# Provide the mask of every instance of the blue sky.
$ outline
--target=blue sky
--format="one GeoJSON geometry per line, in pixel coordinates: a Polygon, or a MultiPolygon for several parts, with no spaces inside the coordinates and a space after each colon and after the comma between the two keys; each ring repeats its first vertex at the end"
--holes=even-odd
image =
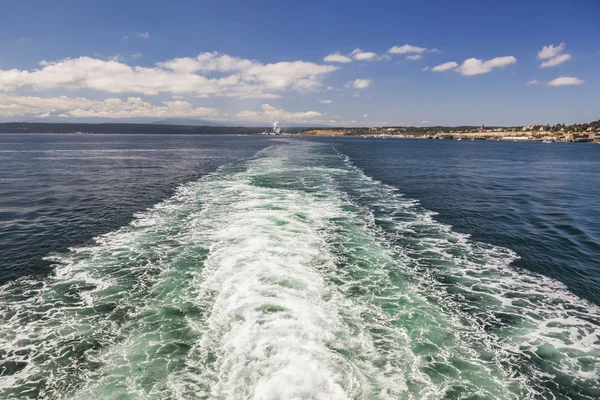
{"type": "Polygon", "coordinates": [[[179,1],[5,1],[1,9],[4,22],[0,27],[0,120],[148,121],[172,117],[191,117],[233,123],[267,124],[278,118],[283,124],[318,123],[333,125],[455,125],[462,124],[511,125],[535,123],[586,122],[600,118],[600,2],[596,0],[447,1],[441,0],[411,1],[179,1]]]}

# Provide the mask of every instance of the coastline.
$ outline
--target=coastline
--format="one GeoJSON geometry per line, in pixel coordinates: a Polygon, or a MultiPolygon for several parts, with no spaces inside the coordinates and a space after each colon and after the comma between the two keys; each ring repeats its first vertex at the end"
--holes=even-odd
{"type": "Polygon", "coordinates": [[[600,143],[600,133],[592,132],[572,132],[567,133],[539,132],[531,131],[519,132],[503,130],[499,131],[473,132],[443,132],[419,134],[410,134],[400,133],[383,128],[371,128],[359,133],[353,129],[316,129],[302,132],[301,136],[326,137],[348,137],[404,139],[423,139],[446,140],[486,140],[499,141],[564,142],[600,143]]]}

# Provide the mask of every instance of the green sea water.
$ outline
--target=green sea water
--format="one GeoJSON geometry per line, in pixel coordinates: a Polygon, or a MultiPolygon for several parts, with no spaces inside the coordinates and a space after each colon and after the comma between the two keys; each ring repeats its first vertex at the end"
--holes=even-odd
{"type": "Polygon", "coordinates": [[[38,280],[23,278],[4,285],[0,291],[0,398],[131,399],[488,399],[600,398],[600,309],[570,293],[560,282],[511,267],[518,255],[509,250],[472,240],[433,219],[433,214],[395,190],[369,177],[328,144],[283,139],[247,160],[229,164],[195,182],[182,185],[174,196],[137,215],[132,223],[97,238],[94,244],[49,256],[56,270],[51,277],[38,280]]]}

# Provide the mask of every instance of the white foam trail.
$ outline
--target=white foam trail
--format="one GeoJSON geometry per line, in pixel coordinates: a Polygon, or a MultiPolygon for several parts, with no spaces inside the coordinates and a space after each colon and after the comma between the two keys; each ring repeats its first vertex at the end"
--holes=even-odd
{"type": "Polygon", "coordinates": [[[408,202],[392,188],[374,181],[352,165],[346,156],[346,164],[359,172],[353,185],[363,189],[355,193],[354,199],[370,206],[364,211],[373,222],[374,235],[382,235],[394,244],[395,258],[403,264],[407,272],[419,278],[417,290],[424,295],[433,295],[439,303],[475,328],[475,338],[485,343],[497,356],[499,361],[517,376],[523,374],[528,380],[532,396],[594,399],[600,392],[600,307],[575,296],[562,283],[550,278],[510,267],[511,262],[518,256],[507,249],[470,241],[468,235],[452,232],[451,228],[432,219],[434,214],[422,209],[417,202],[408,202]],[[570,381],[569,385],[556,383],[557,379],[570,381]],[[371,190],[363,190],[368,184],[371,190]]]}
{"type": "Polygon", "coordinates": [[[368,336],[356,336],[341,316],[340,308],[352,306],[322,277],[335,267],[333,255],[329,254],[323,233],[328,220],[338,214],[338,202],[318,198],[302,191],[278,189],[257,185],[253,180],[259,171],[265,174],[286,171],[279,158],[255,161],[247,173],[219,188],[222,197],[229,199],[230,204],[212,210],[211,217],[220,228],[214,234],[209,256],[202,274],[197,281],[199,307],[210,306],[210,317],[196,328],[204,334],[194,350],[197,362],[194,370],[201,371],[200,375],[187,377],[205,388],[207,398],[242,398],[251,397],[259,399],[306,398],[338,399],[363,398],[374,391],[392,395],[406,389],[401,376],[383,381],[370,363],[349,360],[338,351],[375,354],[374,347],[368,336]]]}

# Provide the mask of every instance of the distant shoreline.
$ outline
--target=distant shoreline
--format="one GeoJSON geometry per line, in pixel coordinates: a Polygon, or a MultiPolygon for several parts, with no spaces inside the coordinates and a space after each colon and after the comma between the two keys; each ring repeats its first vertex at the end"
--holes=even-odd
{"type": "Polygon", "coordinates": [[[419,133],[408,133],[392,128],[367,128],[361,129],[351,128],[341,129],[318,129],[302,132],[302,136],[323,137],[353,137],[390,139],[401,138],[447,140],[481,140],[504,141],[524,141],[567,142],[600,142],[600,131],[566,132],[554,132],[542,130],[536,131],[529,130],[525,131],[503,130],[466,132],[446,131],[419,133]]]}
{"type": "MultiPolygon", "coordinates": [[[[281,136],[294,135],[313,137],[351,137],[400,138],[462,140],[471,140],[539,141],[600,142],[600,121],[580,125],[530,126],[505,128],[463,126],[459,127],[382,127],[368,128],[360,127],[348,128],[326,127],[321,128],[309,127],[293,127],[285,128],[281,136]]],[[[250,135],[263,136],[271,127],[219,126],[205,126],[131,123],[43,123],[13,122],[11,123],[0,123],[0,134],[79,135],[105,134],[110,135],[250,135]]]]}

